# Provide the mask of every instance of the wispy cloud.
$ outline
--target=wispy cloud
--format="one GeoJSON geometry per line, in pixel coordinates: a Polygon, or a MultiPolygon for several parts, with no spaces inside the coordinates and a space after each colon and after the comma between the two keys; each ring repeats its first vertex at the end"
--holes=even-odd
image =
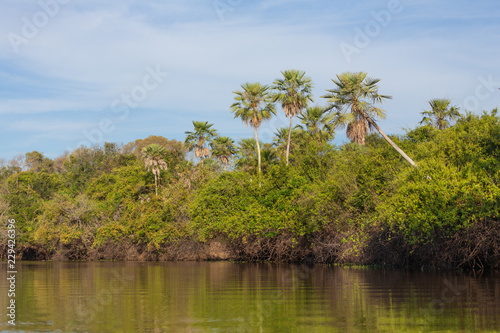
{"type": "Polygon", "coordinates": [[[292,6],[303,4],[309,5],[311,2],[307,0],[263,0],[265,1],[261,1],[258,5],[258,8],[262,10],[267,10],[275,7],[292,6]]]}
{"type": "Polygon", "coordinates": [[[12,123],[12,129],[22,131],[33,133],[38,132],[51,132],[55,131],[60,132],[70,132],[79,131],[90,127],[94,124],[90,122],[79,122],[64,120],[43,121],[37,120],[24,120],[22,121],[16,121],[12,123]]]}
{"type": "MultiPolygon", "coordinates": [[[[6,37],[8,32],[21,32],[24,17],[30,18],[40,8],[38,4],[27,0],[7,2],[0,13],[0,30],[4,38],[0,38],[0,115],[12,123],[18,136],[30,136],[35,124],[25,116],[49,117],[36,132],[52,135],[58,126],[74,129],[73,135],[64,136],[64,141],[78,142],[81,138],[80,128],[97,124],[101,119],[114,116],[110,111],[112,102],[141,82],[147,66],[159,66],[171,76],[123,121],[116,123],[116,130],[105,138],[124,142],[134,140],[139,133],[146,135],[152,127],[159,135],[164,122],[165,134],[181,140],[192,120],[203,119],[215,122],[217,127],[243,136],[249,133],[228,111],[233,91],[246,81],[259,81],[268,84],[280,75],[280,70],[291,68],[305,69],[315,83],[315,93],[318,104],[324,103],[319,97],[332,84],[330,79],[343,71],[366,71],[372,76],[381,78],[381,92],[395,96],[386,106],[389,118],[381,125],[396,133],[406,126],[415,124],[428,99],[443,96],[461,103],[477,86],[478,77],[497,73],[497,59],[500,52],[500,26],[498,4],[492,1],[400,1],[404,9],[348,64],[338,46],[343,42],[350,43],[356,36],[356,28],[363,29],[374,18],[372,13],[387,8],[388,1],[363,2],[284,0],[243,1],[221,22],[210,0],[140,1],[136,0],[68,2],[42,30],[16,53],[6,37]],[[50,125],[57,114],[59,121],[50,125]]],[[[500,104],[498,94],[480,102],[487,108],[500,104]]],[[[67,143],[50,143],[62,151],[67,143]]],[[[20,152],[32,150],[27,146],[19,146],[20,152]]],[[[11,131],[5,140],[14,140],[11,131]]],[[[0,157],[10,153],[0,151],[0,157]]]]}

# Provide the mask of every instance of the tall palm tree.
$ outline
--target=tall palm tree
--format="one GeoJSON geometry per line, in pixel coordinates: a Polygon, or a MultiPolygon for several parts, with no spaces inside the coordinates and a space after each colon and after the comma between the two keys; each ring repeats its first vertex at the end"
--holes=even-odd
{"type": "MultiPolygon", "coordinates": [[[[249,139],[241,139],[238,144],[238,148],[236,166],[246,171],[256,170],[258,162],[255,139],[251,138],[249,139]]],[[[276,149],[270,144],[261,144],[261,154],[262,164],[261,166],[262,170],[266,170],[270,165],[274,164],[278,161],[278,157],[276,154],[276,149]]]]}
{"type": "Polygon", "coordinates": [[[264,146],[261,153],[262,153],[262,166],[264,170],[267,170],[271,165],[276,164],[279,160],[279,159],[276,153],[276,149],[270,144],[264,144],[264,146]]]}
{"type": "Polygon", "coordinates": [[[227,170],[227,167],[232,157],[236,152],[236,148],[234,144],[234,140],[228,137],[217,137],[209,144],[212,149],[212,155],[216,157],[224,166],[224,169],[227,170]]]}
{"type": "Polygon", "coordinates": [[[347,126],[346,136],[352,141],[362,145],[365,145],[365,138],[369,130],[376,129],[392,147],[398,151],[411,166],[416,166],[414,161],[405,154],[380,128],[373,119],[377,117],[381,119],[385,119],[385,111],[374,106],[375,103],[382,103],[384,99],[391,99],[391,96],[383,95],[379,94],[377,84],[381,79],[367,78],[367,74],[362,72],[354,73],[346,72],[336,76],[337,80],[332,80],[336,87],[331,90],[327,90],[328,94],[321,97],[327,99],[328,103],[327,110],[331,110],[332,112],[328,119],[334,128],[347,126]]]}
{"type": "Polygon", "coordinates": [[[451,105],[451,101],[448,99],[433,99],[429,101],[429,103],[431,110],[420,113],[424,116],[420,124],[428,124],[436,126],[440,130],[444,129],[450,126],[450,121],[456,120],[460,117],[459,108],[455,106],[451,105]]]}
{"type": "Polygon", "coordinates": [[[217,131],[211,127],[214,125],[207,122],[193,121],[194,131],[186,131],[187,136],[185,140],[185,144],[189,152],[194,150],[195,157],[202,161],[206,157],[210,156],[210,152],[206,145],[208,143],[215,137],[217,136],[217,131]]]}
{"type": "Polygon", "coordinates": [[[300,119],[302,125],[298,125],[297,127],[307,132],[313,138],[318,141],[318,143],[326,142],[332,140],[334,136],[334,129],[328,122],[328,112],[325,108],[318,106],[314,106],[312,107],[308,107],[304,113],[298,116],[298,119],[300,119]]]}
{"type": "Polygon", "coordinates": [[[305,76],[305,72],[293,69],[282,71],[283,79],[278,79],[274,81],[273,86],[274,91],[273,98],[274,102],[280,102],[283,110],[285,112],[286,116],[290,118],[290,127],[287,145],[286,158],[287,165],[289,165],[289,160],[290,144],[292,131],[293,117],[302,113],[302,110],[308,106],[308,102],[313,101],[311,92],[312,88],[312,83],[311,79],[305,76]]]}
{"type": "Polygon", "coordinates": [[[246,83],[240,87],[244,90],[234,92],[235,96],[235,102],[231,106],[231,111],[235,114],[234,118],[240,118],[246,126],[250,126],[254,128],[255,138],[258,156],[258,172],[261,173],[261,159],[260,146],[258,138],[258,129],[264,120],[270,119],[276,112],[274,105],[272,103],[268,85],[263,86],[259,83],[246,83]]]}
{"type": "Polygon", "coordinates": [[[258,160],[256,146],[256,142],[254,138],[248,138],[246,139],[242,139],[238,142],[237,151],[237,157],[236,166],[245,170],[247,170],[255,168],[258,160]]]}
{"type": "Polygon", "coordinates": [[[164,158],[166,153],[166,149],[162,146],[158,144],[150,144],[142,149],[144,156],[146,169],[147,168],[149,172],[151,170],[155,178],[155,190],[156,196],[158,193],[158,179],[160,176],[161,170],[167,170],[167,164],[164,158]]]}
{"type": "Polygon", "coordinates": [[[303,131],[299,129],[293,128],[290,134],[289,127],[283,127],[278,129],[274,134],[274,139],[273,137],[274,145],[279,152],[284,154],[286,156],[287,150],[292,151],[296,146],[297,141],[302,139],[303,135],[303,131]],[[289,142],[288,137],[293,138],[294,143],[291,143],[290,139],[290,147],[288,144],[289,142]]]}

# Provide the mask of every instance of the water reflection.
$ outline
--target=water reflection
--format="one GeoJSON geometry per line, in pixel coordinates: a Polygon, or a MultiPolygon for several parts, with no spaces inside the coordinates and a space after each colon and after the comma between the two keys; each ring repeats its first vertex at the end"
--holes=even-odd
{"type": "MultiPolygon", "coordinates": [[[[412,332],[431,331],[492,331],[500,328],[500,278],[498,274],[481,275],[435,272],[419,272],[314,266],[258,264],[240,264],[221,262],[164,263],[108,262],[81,263],[77,262],[18,262],[17,287],[17,329],[31,331],[64,332],[78,331],[101,332],[267,332],[404,331],[412,332]]],[[[4,294],[0,298],[0,315],[6,319],[7,296],[6,263],[0,263],[0,287],[4,294]]],[[[1,322],[0,330],[7,330],[6,321],[1,322]]]]}

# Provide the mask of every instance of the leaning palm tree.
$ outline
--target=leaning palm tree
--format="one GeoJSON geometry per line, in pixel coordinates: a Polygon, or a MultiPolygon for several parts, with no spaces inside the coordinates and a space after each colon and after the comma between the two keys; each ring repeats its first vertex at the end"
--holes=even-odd
{"type": "Polygon", "coordinates": [[[234,140],[228,137],[217,137],[209,144],[212,149],[212,155],[216,157],[224,166],[224,169],[227,170],[227,167],[232,157],[236,152],[236,148],[234,144],[234,140]]]}
{"type": "Polygon", "coordinates": [[[365,137],[370,130],[376,129],[392,147],[398,151],[411,166],[416,166],[414,161],[405,154],[380,128],[373,119],[377,117],[381,119],[385,119],[385,111],[374,106],[375,103],[382,103],[384,99],[391,99],[391,96],[383,95],[379,94],[377,84],[381,79],[375,79],[367,78],[367,74],[362,72],[354,73],[346,72],[336,76],[338,80],[332,80],[336,87],[331,90],[327,90],[328,94],[321,97],[327,99],[328,103],[327,110],[332,111],[328,119],[334,128],[347,126],[346,136],[357,144],[365,145],[365,137]]]}
{"type": "Polygon", "coordinates": [[[424,116],[420,124],[428,124],[436,126],[440,130],[444,129],[450,126],[450,122],[459,118],[460,117],[459,108],[455,106],[451,105],[451,101],[448,99],[433,99],[429,101],[429,103],[431,110],[420,113],[424,116]]]}
{"type": "Polygon", "coordinates": [[[290,118],[290,127],[287,145],[286,158],[287,166],[289,163],[290,143],[291,139],[293,118],[295,116],[301,114],[303,109],[307,107],[309,101],[313,101],[311,92],[312,88],[311,78],[305,77],[305,72],[297,70],[286,70],[281,72],[284,78],[275,80],[273,84],[273,88],[275,92],[273,95],[274,102],[280,102],[283,110],[285,112],[286,116],[290,118]]]}
{"type": "Polygon", "coordinates": [[[158,144],[150,144],[142,149],[143,155],[144,153],[145,165],[149,172],[151,170],[155,178],[155,192],[158,196],[158,179],[160,176],[161,170],[167,170],[167,164],[164,158],[166,153],[166,149],[162,146],[158,144]]]}
{"type": "Polygon", "coordinates": [[[211,127],[214,125],[207,122],[193,121],[194,131],[186,131],[187,136],[185,140],[185,144],[189,152],[194,150],[195,157],[202,161],[209,156],[210,156],[210,152],[206,145],[208,143],[215,137],[217,136],[217,131],[211,127]]]}
{"type": "Polygon", "coordinates": [[[334,129],[328,122],[328,112],[325,108],[318,106],[314,106],[312,107],[308,107],[304,113],[298,116],[298,119],[300,119],[302,125],[298,125],[297,127],[308,133],[310,137],[318,141],[319,144],[332,140],[334,137],[334,129]]]}
{"type": "Polygon", "coordinates": [[[234,118],[240,118],[246,126],[250,126],[254,128],[255,138],[257,148],[258,162],[258,172],[261,173],[261,161],[260,146],[258,138],[258,129],[261,125],[263,121],[269,119],[276,114],[275,108],[272,103],[268,85],[263,86],[259,83],[246,83],[240,87],[244,90],[234,92],[235,96],[235,102],[231,106],[231,111],[235,114],[234,118]]]}

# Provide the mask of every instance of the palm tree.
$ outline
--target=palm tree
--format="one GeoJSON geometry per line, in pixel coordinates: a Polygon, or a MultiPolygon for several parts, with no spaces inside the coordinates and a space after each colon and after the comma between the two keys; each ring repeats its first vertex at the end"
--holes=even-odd
{"type": "Polygon", "coordinates": [[[211,127],[214,125],[207,122],[193,121],[194,131],[186,131],[187,136],[185,140],[185,144],[189,152],[194,150],[195,157],[202,161],[206,157],[210,156],[210,152],[206,145],[207,141],[209,143],[217,134],[216,130],[211,127]]]}
{"type": "Polygon", "coordinates": [[[236,152],[236,148],[234,144],[234,140],[228,137],[217,137],[209,144],[212,149],[212,155],[216,157],[224,166],[224,169],[227,170],[227,166],[230,162],[231,158],[236,152]]]}
{"type": "Polygon", "coordinates": [[[290,145],[292,130],[293,117],[302,113],[302,110],[307,107],[309,101],[313,101],[311,92],[312,88],[311,78],[305,77],[305,72],[297,70],[286,70],[281,72],[284,78],[275,80],[273,88],[276,92],[273,95],[274,102],[280,102],[283,110],[290,119],[289,135],[287,145],[286,157],[287,165],[289,165],[289,159],[290,145]]]}
{"type": "Polygon", "coordinates": [[[310,136],[318,141],[318,143],[326,142],[332,140],[334,137],[334,129],[328,122],[328,112],[325,108],[318,106],[314,106],[312,107],[308,107],[304,114],[297,116],[300,120],[302,125],[298,125],[297,127],[307,132],[310,136]]]}
{"type": "Polygon", "coordinates": [[[440,130],[444,129],[450,126],[450,121],[457,120],[460,116],[459,107],[454,106],[450,105],[451,101],[448,99],[433,99],[429,101],[429,103],[431,110],[420,113],[424,116],[420,124],[428,124],[436,126],[440,130]]]}
{"type": "Polygon", "coordinates": [[[245,170],[247,170],[255,168],[258,160],[256,148],[256,142],[254,138],[248,138],[246,139],[242,139],[238,142],[237,151],[237,157],[236,166],[245,170]]]}
{"type": "Polygon", "coordinates": [[[158,179],[162,170],[167,170],[167,164],[164,158],[166,151],[164,147],[158,144],[150,144],[142,149],[145,159],[145,165],[148,171],[151,170],[155,178],[155,185],[156,195],[158,194],[157,190],[158,186],[158,179]]]}
{"type": "Polygon", "coordinates": [[[382,103],[384,99],[391,99],[391,96],[383,95],[379,94],[377,84],[381,79],[375,79],[367,78],[367,74],[362,72],[354,73],[347,72],[337,75],[337,81],[332,79],[336,87],[331,90],[327,90],[328,94],[321,97],[327,99],[328,103],[327,110],[332,110],[333,112],[328,118],[334,128],[347,126],[346,136],[357,144],[365,145],[365,138],[369,130],[376,129],[392,147],[398,151],[411,166],[416,166],[414,161],[405,154],[380,128],[373,119],[377,117],[381,119],[385,119],[385,112],[381,109],[374,106],[375,103],[382,103]]]}
{"type": "Polygon", "coordinates": [[[279,152],[284,153],[285,157],[288,149],[291,151],[296,148],[296,144],[290,142],[290,146],[288,145],[289,141],[288,138],[292,138],[295,143],[303,137],[303,132],[299,129],[293,128],[290,134],[290,129],[287,127],[283,127],[276,130],[278,131],[274,133],[274,139],[273,137],[274,145],[279,152]]]}
{"type": "Polygon", "coordinates": [[[276,149],[270,144],[264,144],[264,146],[261,153],[262,155],[262,166],[264,170],[267,170],[271,165],[276,164],[279,160],[277,155],[276,154],[276,149]]]}
{"type": "Polygon", "coordinates": [[[276,114],[275,108],[271,101],[271,97],[269,92],[269,88],[267,85],[263,86],[259,83],[246,83],[240,87],[242,87],[243,91],[235,91],[235,102],[231,106],[231,111],[235,114],[234,118],[241,118],[242,122],[247,126],[254,127],[255,139],[257,147],[258,161],[258,172],[261,173],[261,159],[260,146],[258,138],[258,129],[261,125],[263,121],[269,119],[276,114]]]}
{"type": "MultiPolygon", "coordinates": [[[[252,139],[241,139],[238,145],[238,150],[237,154],[236,167],[240,168],[246,171],[256,170],[258,162],[255,139],[251,138],[252,139]]],[[[260,143],[262,148],[261,149],[261,157],[262,163],[261,167],[263,171],[267,169],[270,165],[275,164],[278,160],[276,153],[276,149],[270,144],[264,144],[260,143]]]]}

